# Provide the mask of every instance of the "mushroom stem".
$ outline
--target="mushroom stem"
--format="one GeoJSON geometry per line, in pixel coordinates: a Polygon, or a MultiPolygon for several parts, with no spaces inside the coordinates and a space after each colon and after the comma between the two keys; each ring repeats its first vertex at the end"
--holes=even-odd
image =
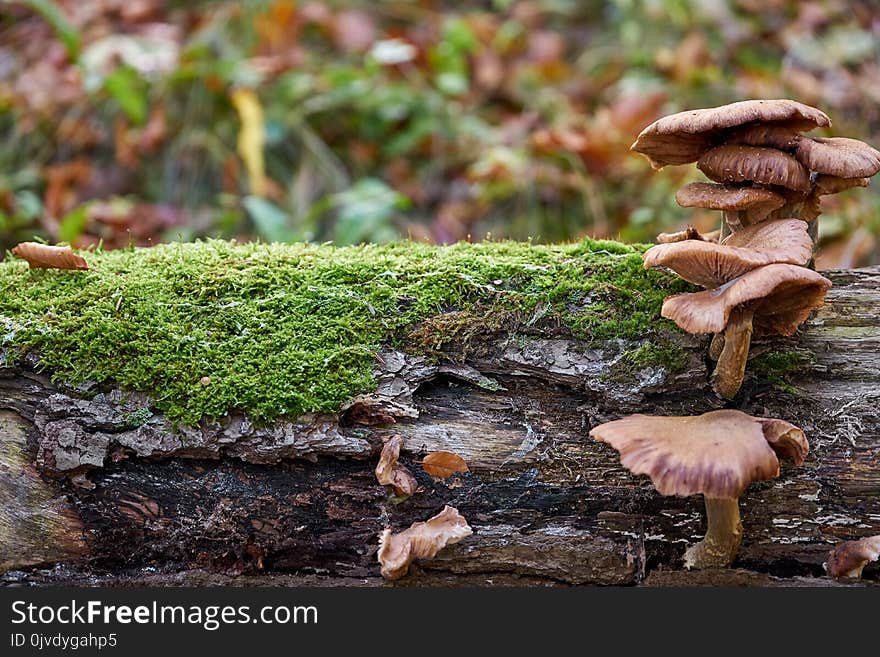
{"type": "Polygon", "coordinates": [[[744,221],[746,219],[747,213],[741,210],[727,210],[723,212],[723,219],[719,241],[720,244],[723,240],[731,234],[740,230],[747,225],[744,221]]]}
{"type": "Polygon", "coordinates": [[[684,554],[684,565],[688,568],[721,568],[729,566],[737,555],[742,537],[742,527],[737,499],[704,497],[707,516],[707,532],[703,540],[689,548],[684,554]]]}
{"type": "Polygon", "coordinates": [[[740,389],[744,377],[752,333],[752,324],[754,311],[742,308],[736,308],[731,313],[724,334],[724,342],[712,379],[713,388],[723,398],[732,399],[740,389]]]}
{"type": "Polygon", "coordinates": [[[714,334],[709,347],[709,358],[714,361],[718,360],[722,352],[724,345],[724,333],[717,333],[714,334]]]}

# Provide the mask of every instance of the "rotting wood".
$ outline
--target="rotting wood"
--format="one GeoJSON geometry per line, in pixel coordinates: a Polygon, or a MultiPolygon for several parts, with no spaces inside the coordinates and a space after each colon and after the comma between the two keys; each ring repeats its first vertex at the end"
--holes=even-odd
{"type": "MultiPolygon", "coordinates": [[[[82,392],[61,388],[30,368],[0,370],[0,406],[4,446],[2,550],[6,583],[169,583],[243,575],[267,583],[316,577],[354,585],[378,583],[377,535],[386,524],[398,530],[434,514],[447,503],[462,511],[475,533],[414,570],[400,585],[529,584],[739,583],[760,585],[824,583],[822,563],[835,542],[880,533],[880,419],[880,268],[828,273],[834,284],[825,306],[791,339],[755,342],[753,356],[772,350],[804,352],[810,363],[789,375],[789,385],[778,386],[750,366],[741,394],[729,405],[753,414],[783,418],[804,428],[813,449],[803,467],[784,467],[779,479],[751,486],[741,501],[745,540],[735,565],[757,575],[678,575],[684,550],[704,534],[701,498],[660,498],[646,480],[633,477],[620,466],[614,451],[587,438],[590,426],[629,413],[696,414],[722,406],[709,387],[706,354],[709,338],[681,337],[689,355],[686,367],[673,375],[658,366],[637,371],[635,380],[621,382],[608,375],[621,353],[612,343],[606,350],[551,335],[490,336],[464,363],[451,347],[444,365],[398,351],[382,352],[377,391],[354,400],[340,415],[311,416],[258,429],[241,415],[178,430],[151,409],[147,396],[115,390],[82,392]],[[383,436],[400,433],[406,441],[401,460],[415,475],[424,490],[397,505],[375,480],[374,469],[383,436]],[[452,451],[466,459],[471,472],[436,483],[415,462],[427,452],[452,451]],[[375,416],[396,418],[394,425],[369,423],[375,416]]],[[[878,581],[877,569],[868,568],[865,581],[878,581]]]]}

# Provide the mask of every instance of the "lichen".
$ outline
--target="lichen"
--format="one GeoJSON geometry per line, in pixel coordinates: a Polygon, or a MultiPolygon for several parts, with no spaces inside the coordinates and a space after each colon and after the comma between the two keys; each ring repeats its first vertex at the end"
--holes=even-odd
{"type": "Polygon", "coordinates": [[[648,247],[588,239],[574,244],[549,246],[510,242],[489,242],[439,247],[409,242],[338,248],[327,245],[240,244],[212,241],[85,254],[92,269],[82,272],[29,270],[24,262],[8,259],[0,265],[0,319],[14,327],[3,338],[12,359],[32,351],[56,379],[71,385],[114,382],[126,388],[148,393],[167,417],[187,423],[241,409],[260,422],[311,411],[332,412],[354,395],[372,389],[376,352],[386,345],[403,345],[420,330],[425,350],[451,339],[534,322],[551,322],[573,337],[596,342],[609,338],[646,339],[673,326],[658,316],[663,297],[689,287],[666,273],[643,270],[640,255],[648,247]]]}

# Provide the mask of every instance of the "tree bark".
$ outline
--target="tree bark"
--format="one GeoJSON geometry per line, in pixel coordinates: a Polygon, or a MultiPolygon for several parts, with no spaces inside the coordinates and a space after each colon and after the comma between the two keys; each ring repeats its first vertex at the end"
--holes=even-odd
{"type": "MultiPolygon", "coordinates": [[[[689,360],[675,374],[660,366],[645,367],[624,380],[608,375],[621,355],[613,341],[599,347],[538,331],[529,335],[487,334],[464,355],[451,346],[438,362],[396,350],[379,353],[376,391],[351,401],[338,413],[255,427],[241,414],[193,427],[175,427],[151,408],[148,396],[116,389],[71,391],[30,366],[0,369],[0,569],[4,583],[153,584],[191,583],[381,585],[376,557],[378,533],[386,525],[401,530],[450,504],[466,516],[475,534],[413,568],[397,585],[711,584],[784,585],[832,584],[821,567],[830,549],[840,541],[880,533],[880,419],[880,268],[826,273],[835,282],[825,305],[792,339],[755,341],[751,352],[795,350],[808,356],[801,370],[786,373],[787,383],[749,367],[741,393],[730,403],[716,397],[709,382],[708,337],[681,336],[689,360]],[[726,406],[757,415],[782,418],[805,429],[812,450],[802,467],[784,465],[778,479],[751,486],[741,499],[743,542],[733,570],[690,573],[682,570],[682,554],[706,532],[702,498],[662,498],[645,478],[633,476],[620,465],[616,451],[587,437],[591,426],[631,413],[694,414],[726,406]],[[384,437],[404,436],[402,462],[416,475],[422,490],[402,502],[377,483],[373,472],[384,437]],[[471,472],[442,481],[432,480],[418,465],[421,456],[435,450],[449,450],[465,458],[471,472]]],[[[865,570],[865,582],[878,581],[876,565],[865,570]]]]}

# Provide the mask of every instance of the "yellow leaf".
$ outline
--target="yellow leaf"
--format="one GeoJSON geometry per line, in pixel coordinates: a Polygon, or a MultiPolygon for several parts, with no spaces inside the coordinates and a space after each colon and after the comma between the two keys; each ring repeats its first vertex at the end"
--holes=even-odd
{"type": "Polygon", "coordinates": [[[249,176],[250,190],[252,195],[261,197],[265,196],[267,186],[264,163],[264,152],[265,138],[263,109],[257,96],[251,89],[235,89],[231,95],[231,100],[241,120],[241,127],[238,137],[237,145],[239,154],[243,160],[249,176]]]}

